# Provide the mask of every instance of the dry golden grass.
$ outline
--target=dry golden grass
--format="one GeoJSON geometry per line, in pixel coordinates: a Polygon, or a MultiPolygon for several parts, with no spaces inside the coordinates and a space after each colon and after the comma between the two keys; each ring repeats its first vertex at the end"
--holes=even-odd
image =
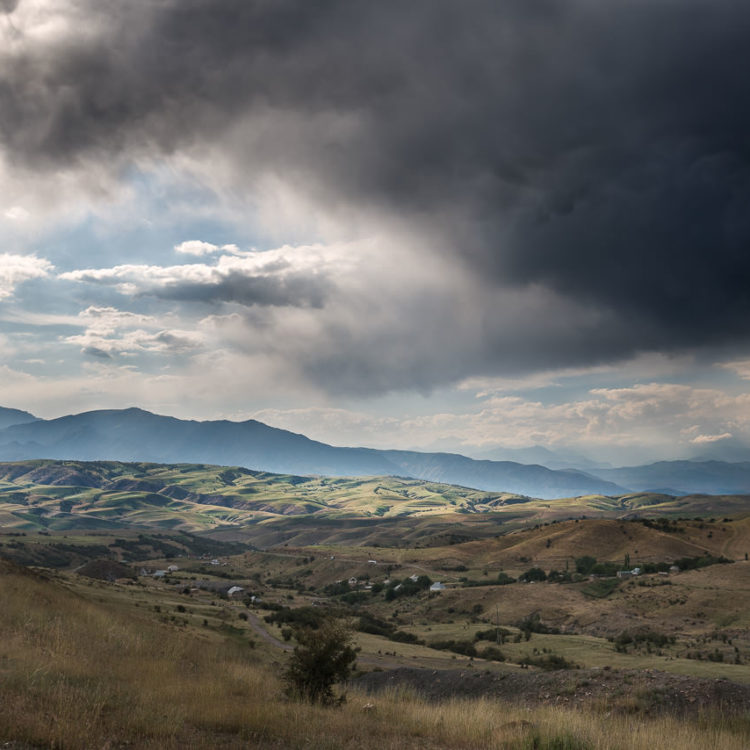
{"type": "Polygon", "coordinates": [[[39,747],[71,748],[218,748],[245,747],[393,749],[402,748],[463,748],[521,750],[525,748],[649,750],[717,748],[739,750],[750,745],[750,732],[744,723],[717,720],[701,722],[611,716],[548,708],[529,711],[493,700],[455,701],[432,705],[403,690],[371,698],[353,691],[342,709],[327,709],[281,700],[279,679],[249,647],[200,637],[200,633],[159,623],[134,609],[130,612],[92,598],[99,590],[71,591],[58,583],[0,564],[0,678],[4,694],[0,707],[0,743],[13,741],[39,747]],[[376,704],[373,711],[362,710],[369,700],[376,704]]]}

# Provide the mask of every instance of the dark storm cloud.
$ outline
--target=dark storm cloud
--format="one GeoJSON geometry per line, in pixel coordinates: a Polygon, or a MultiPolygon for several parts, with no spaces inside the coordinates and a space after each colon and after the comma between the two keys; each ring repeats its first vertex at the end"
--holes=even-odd
{"type": "Polygon", "coordinates": [[[236,303],[246,306],[264,306],[322,308],[335,286],[325,272],[312,270],[300,271],[290,270],[288,260],[279,259],[264,263],[261,270],[248,266],[246,260],[229,258],[216,267],[201,264],[167,267],[130,265],[106,269],[86,269],[63,273],[59,278],[72,281],[119,287],[129,294],[139,297],[151,296],[167,300],[207,304],[236,303]]]}
{"type": "MultiPolygon", "coordinates": [[[[239,171],[269,169],[292,176],[320,200],[334,200],[404,217],[433,237],[486,284],[515,288],[539,285],[599,312],[610,328],[581,341],[575,330],[540,364],[585,363],[645,350],[665,350],[746,341],[750,322],[750,100],[746,75],[750,65],[750,5],[734,0],[556,0],[367,2],[354,0],[176,0],[132,7],[91,0],[91,17],[100,32],[41,48],[30,41],[0,72],[0,135],[12,158],[40,170],[92,159],[170,153],[203,141],[227,144],[239,171]]],[[[227,278],[224,298],[241,300],[245,292],[227,278]]]]}
{"type": "Polygon", "coordinates": [[[159,288],[153,288],[144,293],[162,298],[190,302],[215,303],[232,302],[247,306],[309,307],[314,308],[322,307],[330,289],[330,282],[324,277],[305,274],[286,274],[281,276],[261,275],[254,276],[234,270],[223,275],[221,279],[211,283],[198,283],[183,280],[166,284],[159,288]]]}

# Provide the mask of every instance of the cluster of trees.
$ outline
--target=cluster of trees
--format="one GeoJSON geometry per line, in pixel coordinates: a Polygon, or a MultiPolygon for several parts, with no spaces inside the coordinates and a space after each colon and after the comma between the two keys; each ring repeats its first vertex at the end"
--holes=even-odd
{"type": "Polygon", "coordinates": [[[419,575],[415,581],[410,576],[399,581],[398,579],[391,580],[385,590],[385,601],[391,601],[396,598],[406,596],[413,596],[428,589],[432,585],[432,581],[427,575],[419,575]]]}
{"type": "Polygon", "coordinates": [[[645,645],[649,653],[652,647],[661,648],[675,643],[676,639],[674,635],[669,635],[651,630],[646,630],[634,632],[625,630],[613,639],[614,644],[616,651],[626,653],[629,645],[638,646],[645,645]]]}
{"type": "Polygon", "coordinates": [[[577,664],[566,659],[562,656],[550,652],[537,655],[525,655],[519,663],[523,666],[535,666],[546,671],[575,669],[579,668],[577,664]]]}
{"type": "Polygon", "coordinates": [[[357,626],[358,632],[368,633],[385,637],[392,641],[406,643],[424,644],[424,641],[420,640],[415,634],[399,630],[392,624],[365,612],[360,615],[357,626]]]}
{"type": "Polygon", "coordinates": [[[531,633],[548,634],[560,634],[559,628],[553,626],[549,626],[542,622],[540,614],[536,612],[527,616],[517,623],[518,627],[526,640],[530,640],[531,633]]]}
{"type": "MultiPolygon", "coordinates": [[[[518,581],[523,582],[549,582],[564,583],[580,581],[591,575],[596,575],[606,577],[615,577],[620,570],[629,570],[631,566],[629,555],[626,555],[622,563],[599,561],[593,556],[585,555],[574,559],[575,572],[567,569],[563,571],[552,570],[547,573],[539,567],[531,567],[519,576],[518,581]]],[[[734,561],[725,557],[706,554],[702,556],[681,558],[672,562],[640,563],[639,567],[642,573],[668,572],[671,566],[675,565],[681,570],[691,570],[717,564],[727,564],[734,561]]],[[[511,578],[500,573],[509,582],[514,582],[511,578]]]]}
{"type": "Polygon", "coordinates": [[[662,517],[654,519],[639,519],[640,521],[645,527],[650,528],[667,533],[685,533],[685,528],[677,525],[677,520],[670,521],[669,519],[662,517]]]}
{"type": "Polygon", "coordinates": [[[517,579],[510,576],[501,570],[495,580],[471,580],[465,577],[459,579],[465,587],[496,585],[505,585],[515,583],[517,579]]]}

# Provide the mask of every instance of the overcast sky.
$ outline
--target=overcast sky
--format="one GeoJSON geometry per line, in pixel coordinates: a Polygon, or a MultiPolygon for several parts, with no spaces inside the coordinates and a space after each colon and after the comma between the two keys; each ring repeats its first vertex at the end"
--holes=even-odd
{"type": "Polygon", "coordinates": [[[49,417],[90,409],[132,406],[188,418],[255,418],[336,444],[437,448],[480,454],[538,444],[620,462],[710,453],[750,442],[750,44],[750,6],[743,0],[379,0],[0,0],[0,403],[49,417]]]}

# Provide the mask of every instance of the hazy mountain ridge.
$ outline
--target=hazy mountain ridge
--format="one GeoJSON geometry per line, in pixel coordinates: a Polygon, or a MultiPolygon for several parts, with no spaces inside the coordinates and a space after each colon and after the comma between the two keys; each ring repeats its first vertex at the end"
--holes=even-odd
{"type": "Polygon", "coordinates": [[[99,410],[42,421],[27,412],[0,408],[0,426],[3,419],[15,422],[0,428],[0,461],[15,461],[39,458],[99,461],[137,461],[242,466],[252,470],[306,476],[402,476],[496,492],[506,492],[546,499],[586,495],[623,495],[637,490],[678,495],[697,493],[720,494],[750,494],[750,461],[731,463],[714,460],[662,461],[647,465],[614,468],[554,469],[544,465],[470,458],[456,453],[407,451],[333,446],[253,420],[243,422],[183,420],[134,408],[121,410],[99,410]]]}
{"type": "Polygon", "coordinates": [[[656,491],[660,488],[674,495],[694,493],[725,494],[750,493],[750,461],[730,463],[715,460],[703,461],[662,461],[643,466],[591,470],[591,473],[607,480],[628,486],[637,491],[656,491]]]}
{"type": "Polygon", "coordinates": [[[22,410],[2,407],[0,407],[0,430],[13,425],[36,421],[39,419],[28,412],[22,410]]]}
{"type": "Polygon", "coordinates": [[[86,460],[143,461],[170,463],[205,463],[242,466],[252,469],[286,474],[344,476],[405,476],[473,487],[481,490],[512,492],[549,499],[584,494],[622,494],[627,490],[607,480],[576,471],[555,471],[540,465],[525,465],[512,462],[476,461],[457,454],[439,454],[331,446],[288,431],[274,428],[254,420],[243,422],[217,421],[197,422],[156,415],[140,409],[103,410],[10,426],[0,431],[0,460],[10,461],[38,458],[86,460]]]}

